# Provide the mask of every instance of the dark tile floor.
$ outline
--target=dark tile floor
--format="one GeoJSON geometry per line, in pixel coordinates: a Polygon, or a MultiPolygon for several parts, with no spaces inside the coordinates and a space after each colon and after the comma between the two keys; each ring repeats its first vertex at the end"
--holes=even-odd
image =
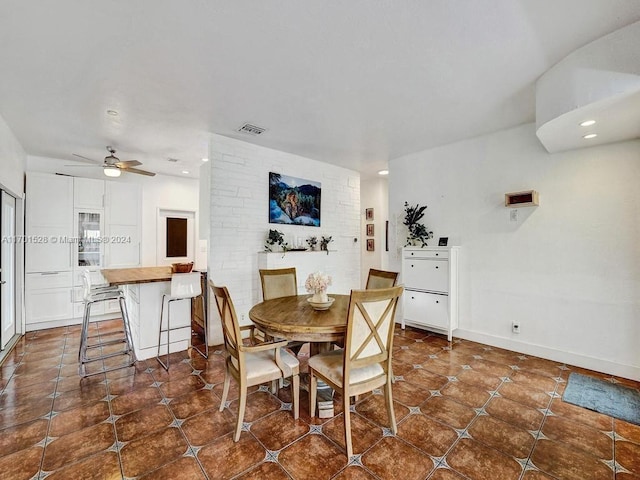
{"type": "MultiPolygon", "coordinates": [[[[224,370],[222,351],[214,349],[208,361],[196,353],[175,355],[169,374],[153,360],[139,362],[136,366],[81,380],[77,375],[78,327],[71,327],[28,333],[0,368],[0,479],[225,479],[369,479],[492,480],[595,479],[640,480],[640,427],[562,402],[561,397],[569,372],[581,369],[459,339],[449,345],[442,337],[418,330],[396,330],[394,354],[394,398],[399,432],[394,437],[387,428],[383,397],[377,393],[361,397],[353,408],[352,425],[356,456],[348,463],[342,448],[342,419],[338,400],[334,419],[319,420],[308,417],[308,394],[301,392],[301,418],[294,422],[290,410],[290,390],[284,387],[275,397],[265,388],[255,388],[249,397],[244,430],[238,443],[232,441],[237,391],[232,389],[228,408],[218,413],[224,370]]],[[[105,322],[92,328],[107,336],[113,332],[115,322],[105,322]]],[[[585,372],[638,388],[638,383],[593,372],[585,372]]]]}

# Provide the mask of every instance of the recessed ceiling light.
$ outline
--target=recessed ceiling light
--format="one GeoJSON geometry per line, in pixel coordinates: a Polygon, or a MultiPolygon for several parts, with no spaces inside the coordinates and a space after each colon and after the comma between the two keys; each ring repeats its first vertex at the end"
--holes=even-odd
{"type": "Polygon", "coordinates": [[[207,158],[202,158],[203,163],[204,162],[208,162],[210,160],[207,158]]]}
{"type": "Polygon", "coordinates": [[[182,173],[185,174],[189,174],[190,172],[186,170],[183,170],[182,173]]]}
{"type": "Polygon", "coordinates": [[[593,133],[585,135],[582,137],[585,139],[589,139],[597,137],[597,134],[596,133],[593,133]]]}
{"type": "Polygon", "coordinates": [[[580,126],[585,127],[590,126],[595,124],[597,122],[594,120],[587,120],[580,123],[580,126]]]}
{"type": "Polygon", "coordinates": [[[119,114],[119,112],[115,110],[111,109],[109,109],[105,112],[109,115],[114,116],[118,116],[119,114]]]}
{"type": "Polygon", "coordinates": [[[389,171],[387,170],[382,170],[378,171],[378,174],[381,175],[388,175],[389,173],[389,171]]]}

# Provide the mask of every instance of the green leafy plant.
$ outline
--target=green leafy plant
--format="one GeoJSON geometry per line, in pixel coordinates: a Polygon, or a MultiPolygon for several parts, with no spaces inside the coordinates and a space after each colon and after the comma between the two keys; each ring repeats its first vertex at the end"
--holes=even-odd
{"type": "Polygon", "coordinates": [[[317,245],[318,241],[316,236],[312,236],[307,239],[306,238],[306,242],[309,246],[311,250],[315,250],[315,246],[317,245]]]}
{"type": "Polygon", "coordinates": [[[409,206],[408,202],[404,202],[405,214],[403,224],[406,226],[408,230],[407,242],[404,247],[414,245],[420,241],[422,247],[427,246],[427,240],[433,237],[433,232],[428,230],[420,221],[424,215],[424,211],[428,206],[421,206],[418,204],[415,206],[409,206]]]}
{"type": "Polygon", "coordinates": [[[328,236],[328,237],[323,236],[321,237],[320,246],[321,250],[326,250],[328,256],[329,253],[328,246],[329,242],[330,243],[333,241],[332,236],[328,236]]]}
{"type": "Polygon", "coordinates": [[[270,229],[268,235],[265,246],[265,251],[273,252],[272,247],[276,245],[281,247],[283,251],[287,251],[288,247],[288,243],[284,241],[284,237],[283,233],[277,230],[270,229]]]}

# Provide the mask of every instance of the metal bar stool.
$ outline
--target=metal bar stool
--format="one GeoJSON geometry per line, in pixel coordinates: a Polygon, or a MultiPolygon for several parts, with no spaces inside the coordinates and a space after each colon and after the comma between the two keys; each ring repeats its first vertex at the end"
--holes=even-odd
{"type": "MultiPolygon", "coordinates": [[[[158,348],[156,358],[165,370],[169,370],[170,339],[170,331],[187,327],[182,325],[178,327],[171,327],[171,312],[170,303],[183,300],[191,300],[200,296],[204,308],[204,298],[202,294],[201,279],[200,271],[191,273],[173,273],[171,279],[171,294],[163,294],[162,302],[158,341],[158,348]],[[160,351],[162,344],[162,335],[163,331],[167,333],[166,342],[166,363],[161,360],[160,355],[160,351]],[[163,328],[164,309],[167,304],[166,328],[163,328]]],[[[207,332],[205,328],[205,344],[208,344],[207,332]]],[[[196,349],[201,355],[203,353],[196,349]]],[[[191,322],[188,325],[190,328],[191,322]]]]}
{"type": "Polygon", "coordinates": [[[87,270],[82,273],[84,309],[78,360],[79,362],[79,375],[85,377],[127,367],[133,365],[136,361],[129,321],[124,295],[118,287],[106,286],[92,286],[90,274],[87,270]],[[89,339],[97,337],[88,335],[92,304],[105,301],[118,300],[123,322],[123,337],[105,341],[99,341],[95,343],[89,343],[89,339]],[[130,358],[127,363],[109,368],[103,368],[95,372],[86,373],[86,364],[114,357],[124,354],[130,358]],[[124,350],[88,357],[88,351],[95,349],[101,349],[105,346],[119,344],[125,344],[124,350]]]}

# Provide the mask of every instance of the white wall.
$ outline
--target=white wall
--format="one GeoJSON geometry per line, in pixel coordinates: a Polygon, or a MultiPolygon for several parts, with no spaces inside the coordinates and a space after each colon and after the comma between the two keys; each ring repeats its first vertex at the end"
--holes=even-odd
{"type": "Polygon", "coordinates": [[[24,176],[27,156],[22,147],[2,117],[0,117],[0,186],[19,198],[21,198],[24,191],[24,176]]]}
{"type": "MultiPolygon", "coordinates": [[[[395,159],[390,162],[389,199],[391,214],[401,224],[404,202],[427,204],[425,223],[437,236],[447,236],[461,247],[460,280],[460,328],[454,335],[640,380],[640,188],[640,140],[554,154],[548,154],[536,139],[534,124],[527,124],[516,128],[395,159]],[[540,207],[518,208],[518,222],[509,221],[511,209],[504,207],[504,193],[535,188],[540,194],[540,207]],[[520,321],[522,334],[511,334],[512,320],[520,321]]],[[[405,234],[397,227],[389,266],[400,268],[398,248],[405,234]]]]}
{"type": "MultiPolygon", "coordinates": [[[[136,183],[141,185],[142,199],[142,214],[141,237],[142,241],[141,258],[141,266],[156,266],[156,260],[157,242],[156,244],[158,209],[164,209],[183,210],[196,212],[196,257],[195,264],[197,268],[206,268],[206,253],[202,253],[198,247],[198,221],[199,183],[197,179],[176,177],[159,174],[153,177],[130,174],[123,174],[118,178],[108,180],[129,183],[136,183]]],[[[106,179],[101,169],[67,167],[63,165],[73,163],[65,160],[44,157],[30,156],[26,159],[28,170],[52,173],[61,173],[81,177],[86,177],[106,179]]]]}
{"type": "Polygon", "coordinates": [[[341,276],[341,283],[358,288],[360,284],[360,241],[354,242],[354,238],[359,238],[360,218],[360,180],[357,172],[287,153],[254,145],[213,134],[210,146],[211,180],[211,202],[209,246],[209,277],[218,285],[227,285],[239,316],[245,315],[254,304],[260,301],[258,269],[258,252],[263,251],[269,229],[281,230],[290,244],[293,237],[332,236],[334,240],[330,245],[333,263],[339,257],[342,270],[333,274],[341,276]],[[269,171],[321,182],[322,193],[321,204],[321,227],[312,227],[268,224],[268,175],[269,171]]]}
{"type": "Polygon", "coordinates": [[[361,240],[360,244],[361,252],[361,288],[365,287],[369,269],[372,268],[384,270],[388,268],[388,261],[389,255],[385,248],[385,224],[388,219],[388,182],[387,177],[380,177],[376,178],[361,179],[361,240]],[[369,208],[374,208],[374,217],[373,221],[366,220],[365,210],[369,208]],[[374,224],[374,236],[369,238],[366,234],[366,224],[374,224]],[[373,252],[367,251],[366,247],[367,239],[373,238],[375,250],[373,252]]]}

